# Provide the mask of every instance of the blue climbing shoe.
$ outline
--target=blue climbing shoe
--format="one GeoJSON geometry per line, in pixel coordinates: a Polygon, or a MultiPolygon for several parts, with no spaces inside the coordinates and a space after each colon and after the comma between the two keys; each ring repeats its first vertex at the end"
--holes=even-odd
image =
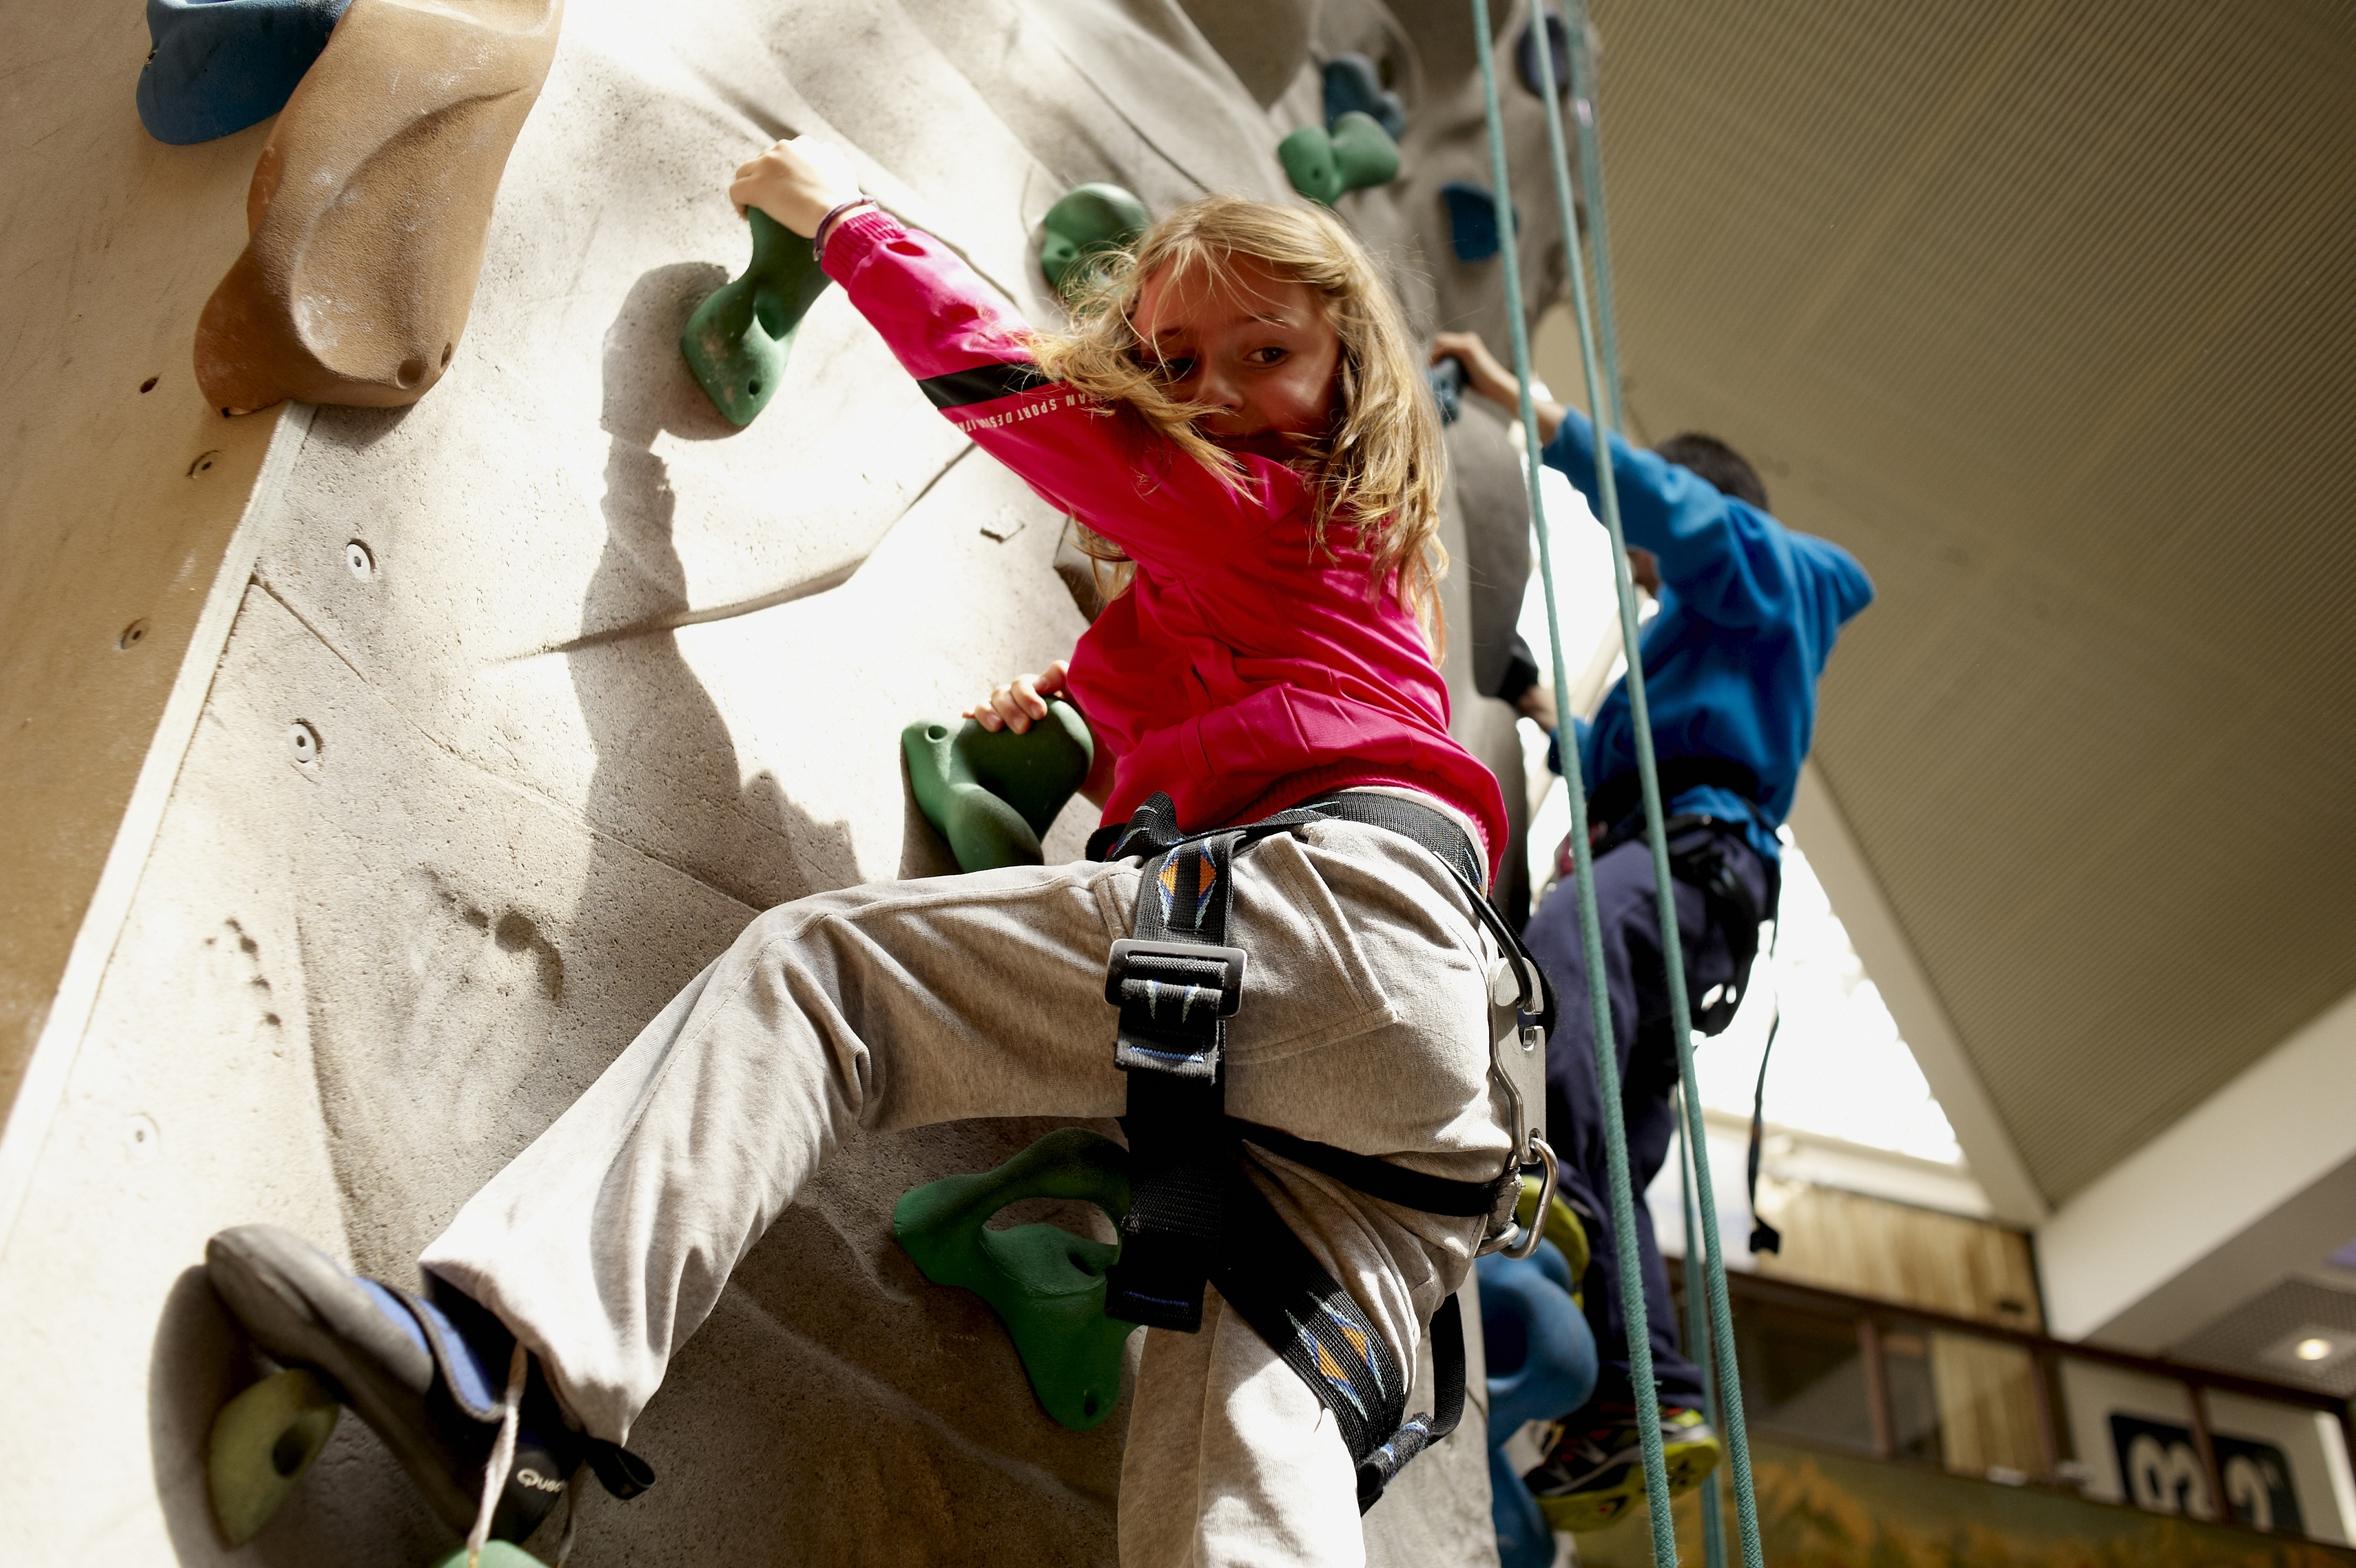
{"type": "MultiPolygon", "coordinates": [[[[374,1430],[406,1470],[430,1506],[457,1532],[466,1533],[475,1521],[503,1412],[514,1338],[485,1311],[446,1289],[432,1301],[351,1274],[302,1239],[276,1227],[252,1224],[222,1231],[207,1244],[206,1266],[211,1285],[257,1347],[280,1366],[312,1371],[374,1430]]],[[[520,1542],[553,1510],[583,1460],[591,1461],[608,1489],[626,1497],[652,1483],[651,1471],[614,1445],[597,1443],[570,1425],[535,1364],[525,1381],[515,1453],[492,1521],[493,1537],[520,1542]]]]}

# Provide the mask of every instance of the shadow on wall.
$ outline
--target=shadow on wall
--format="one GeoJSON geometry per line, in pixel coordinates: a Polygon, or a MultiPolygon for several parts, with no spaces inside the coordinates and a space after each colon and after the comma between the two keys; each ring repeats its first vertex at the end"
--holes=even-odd
{"type": "MultiPolygon", "coordinates": [[[[596,759],[584,807],[589,820],[643,843],[689,842],[681,868],[755,910],[854,879],[850,836],[840,824],[821,824],[799,809],[767,770],[744,779],[727,722],[681,652],[673,629],[693,607],[673,535],[677,504],[666,463],[653,449],[661,434],[698,441],[736,434],[689,375],[676,345],[689,314],[728,274],[709,263],[686,263],[650,270],[634,284],[604,338],[601,426],[609,438],[602,509],[607,543],[583,597],[582,634],[599,640],[566,656],[596,759]]],[[[629,893],[593,872],[579,904],[582,919],[628,921],[629,893]]]]}

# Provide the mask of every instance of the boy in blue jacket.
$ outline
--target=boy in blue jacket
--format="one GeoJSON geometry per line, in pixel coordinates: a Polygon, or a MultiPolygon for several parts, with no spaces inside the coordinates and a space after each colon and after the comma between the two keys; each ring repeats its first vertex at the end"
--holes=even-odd
{"type": "MultiPolygon", "coordinates": [[[[1697,1031],[1714,1035],[1729,1021],[1779,892],[1779,827],[1789,813],[1815,724],[1816,687],[1841,627],[1872,600],[1873,587],[1859,564],[1835,544],[1785,528],[1768,514],[1765,488],[1751,465],[1715,437],[1684,434],[1647,453],[1613,441],[1612,462],[1633,577],[1659,604],[1640,641],[1689,998],[1697,1031]]],[[[1627,687],[1621,682],[1575,734],[1588,800],[1596,898],[1617,1056],[1650,1341],[1673,1492],[1698,1484],[1718,1463],[1721,1445],[1702,1417],[1703,1387],[1696,1366],[1681,1353],[1663,1264],[1642,1194],[1664,1164],[1675,1128],[1678,1073],[1650,847],[1646,840],[1627,687]]],[[[1562,1188],[1589,1228],[1594,1271],[1584,1298],[1604,1364],[1596,1395],[1554,1433],[1546,1462],[1527,1478],[1557,1527],[1590,1530],[1620,1516],[1642,1495],[1643,1481],[1615,1241],[1611,1235],[1605,1153],[1576,897],[1566,871],[1531,917],[1524,939],[1564,999],[1548,1064],[1548,1133],[1562,1160],[1562,1188]]],[[[1541,399],[1536,411],[1546,461],[1591,499],[1598,489],[1594,428],[1585,415],[1541,399]]],[[[1440,334],[1434,354],[1462,359],[1472,391],[1518,413],[1517,382],[1474,335],[1440,334]]]]}

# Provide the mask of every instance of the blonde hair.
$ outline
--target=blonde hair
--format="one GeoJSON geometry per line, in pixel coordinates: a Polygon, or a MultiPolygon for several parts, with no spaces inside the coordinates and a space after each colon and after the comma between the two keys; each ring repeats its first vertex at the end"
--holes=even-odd
{"type": "MultiPolygon", "coordinates": [[[[1353,528],[1372,562],[1370,594],[1392,581],[1437,650],[1441,634],[1435,593],[1447,559],[1436,533],[1446,464],[1435,403],[1398,303],[1362,245],[1324,208],[1270,204],[1232,196],[1210,196],[1180,206],[1149,227],[1131,247],[1105,255],[1096,278],[1073,300],[1071,325],[1063,332],[1036,332],[1029,345],[1041,372],[1091,398],[1124,404],[1191,458],[1232,483],[1241,482],[1242,465],[1201,433],[1194,423],[1214,410],[1170,396],[1155,352],[1142,341],[1133,321],[1144,282],[1155,275],[1224,277],[1235,258],[1253,259],[1313,290],[1339,340],[1337,413],[1329,431],[1299,444],[1314,490],[1313,548],[1327,552],[1326,529],[1336,519],[1353,528]]],[[[1096,560],[1127,564],[1116,547],[1083,531],[1083,546],[1096,560]]]]}

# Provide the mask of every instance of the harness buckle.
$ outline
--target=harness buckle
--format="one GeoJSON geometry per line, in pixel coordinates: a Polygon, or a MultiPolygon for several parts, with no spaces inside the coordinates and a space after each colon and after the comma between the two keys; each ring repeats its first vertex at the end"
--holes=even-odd
{"type": "Polygon", "coordinates": [[[1207,966],[1217,964],[1217,1018],[1234,1017],[1240,1009],[1247,956],[1242,948],[1181,941],[1132,938],[1118,938],[1111,947],[1105,994],[1109,1004],[1121,1007],[1126,1002],[1125,983],[1132,979],[1172,988],[1174,992],[1211,990],[1212,977],[1207,966]]]}

